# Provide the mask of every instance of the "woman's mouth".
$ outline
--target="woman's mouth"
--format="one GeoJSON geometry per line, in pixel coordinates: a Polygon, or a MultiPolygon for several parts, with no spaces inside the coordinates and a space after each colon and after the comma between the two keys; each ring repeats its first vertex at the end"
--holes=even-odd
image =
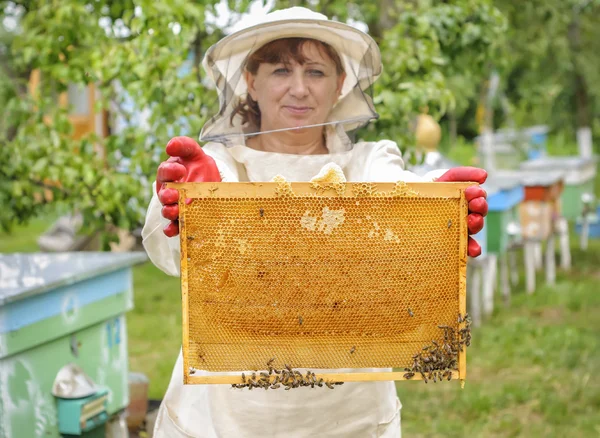
{"type": "Polygon", "coordinates": [[[285,109],[292,114],[298,115],[302,115],[307,113],[312,109],[311,107],[303,106],[284,106],[285,109]]]}

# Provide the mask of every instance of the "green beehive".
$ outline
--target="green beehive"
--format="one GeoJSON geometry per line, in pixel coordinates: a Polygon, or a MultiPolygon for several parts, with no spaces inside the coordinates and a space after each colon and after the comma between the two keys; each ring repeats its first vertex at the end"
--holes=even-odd
{"type": "Polygon", "coordinates": [[[517,179],[495,177],[491,174],[483,187],[486,191],[488,195],[488,214],[486,219],[487,241],[487,253],[503,254],[507,251],[509,243],[509,236],[508,232],[510,223],[519,224],[518,205],[524,200],[524,188],[517,179]]]}
{"type": "Polygon", "coordinates": [[[575,220],[580,217],[583,210],[583,199],[584,194],[589,194],[594,195],[594,180],[596,173],[596,160],[592,158],[586,158],[574,156],[566,157],[544,157],[527,161],[521,164],[521,169],[526,170],[545,171],[552,172],[561,171],[564,175],[564,179],[565,185],[561,197],[561,211],[563,216],[569,220],[575,220]]]}
{"type": "Polygon", "coordinates": [[[0,254],[0,437],[35,437],[60,438],[58,403],[51,391],[58,371],[69,363],[77,364],[99,387],[108,389],[105,413],[109,416],[122,412],[128,405],[128,363],[125,313],[133,307],[132,265],[146,261],[144,253],[78,253],[56,254],[0,254]]]}

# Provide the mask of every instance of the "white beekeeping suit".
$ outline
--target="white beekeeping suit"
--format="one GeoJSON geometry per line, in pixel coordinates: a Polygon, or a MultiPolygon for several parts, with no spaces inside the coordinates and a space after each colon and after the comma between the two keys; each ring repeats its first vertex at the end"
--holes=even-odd
{"type": "MultiPolygon", "coordinates": [[[[348,74],[341,99],[333,111],[335,120],[348,123],[326,126],[326,145],[330,153],[321,155],[299,155],[259,151],[246,147],[241,128],[229,125],[232,101],[222,97],[221,112],[203,128],[204,138],[214,139],[203,147],[204,152],[215,160],[223,181],[228,182],[242,181],[265,182],[279,174],[289,181],[308,181],[317,175],[324,166],[334,163],[341,168],[347,181],[393,182],[430,181],[444,172],[436,172],[420,177],[406,170],[396,143],[389,141],[351,143],[345,132],[373,118],[372,101],[362,92],[379,74],[381,69],[378,49],[370,37],[346,25],[329,21],[322,15],[299,7],[271,13],[263,24],[230,36],[209,50],[205,59],[205,67],[217,85],[229,80],[231,62],[219,73],[220,57],[244,60],[252,49],[278,37],[301,36],[322,39],[341,53],[347,70],[354,69],[356,74],[348,74]],[[360,62],[365,69],[356,67],[360,62]],[[371,59],[366,65],[364,59],[371,59]]],[[[311,388],[298,388],[291,391],[248,391],[234,390],[228,385],[183,385],[183,362],[180,354],[158,415],[154,437],[160,438],[205,437],[400,437],[400,405],[393,382],[346,383],[331,390],[315,390],[311,388]]],[[[161,205],[154,190],[154,196],[149,207],[142,235],[145,249],[154,264],[169,275],[179,276],[179,239],[166,237],[162,230],[169,221],[161,216],[161,205]]],[[[242,81],[228,86],[229,91],[244,92],[242,81]]],[[[204,371],[196,371],[196,375],[203,375],[204,371]]]]}

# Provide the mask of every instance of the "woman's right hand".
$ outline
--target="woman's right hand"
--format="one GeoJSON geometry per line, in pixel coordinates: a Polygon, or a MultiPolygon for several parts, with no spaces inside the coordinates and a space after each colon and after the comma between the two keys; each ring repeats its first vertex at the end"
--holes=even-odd
{"type": "Polygon", "coordinates": [[[179,213],[178,203],[179,195],[176,189],[166,188],[166,182],[221,182],[221,176],[213,158],[205,154],[199,144],[189,137],[179,136],[170,140],[166,147],[166,151],[170,158],[160,164],[157,171],[156,188],[158,197],[162,205],[162,216],[171,221],[162,231],[170,238],[179,234],[179,225],[178,221],[179,213]]]}

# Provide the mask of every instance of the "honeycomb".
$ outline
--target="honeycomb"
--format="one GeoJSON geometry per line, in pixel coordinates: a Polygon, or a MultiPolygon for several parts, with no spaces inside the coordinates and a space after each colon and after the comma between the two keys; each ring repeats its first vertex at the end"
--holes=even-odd
{"type": "Polygon", "coordinates": [[[460,329],[457,316],[465,313],[467,209],[464,193],[467,183],[325,183],[290,183],[280,179],[269,183],[172,183],[180,192],[180,228],[183,317],[183,345],[186,380],[190,368],[218,372],[237,372],[263,369],[270,357],[296,368],[325,369],[398,368],[410,367],[416,354],[433,341],[443,342],[444,334],[439,325],[460,329]]]}

